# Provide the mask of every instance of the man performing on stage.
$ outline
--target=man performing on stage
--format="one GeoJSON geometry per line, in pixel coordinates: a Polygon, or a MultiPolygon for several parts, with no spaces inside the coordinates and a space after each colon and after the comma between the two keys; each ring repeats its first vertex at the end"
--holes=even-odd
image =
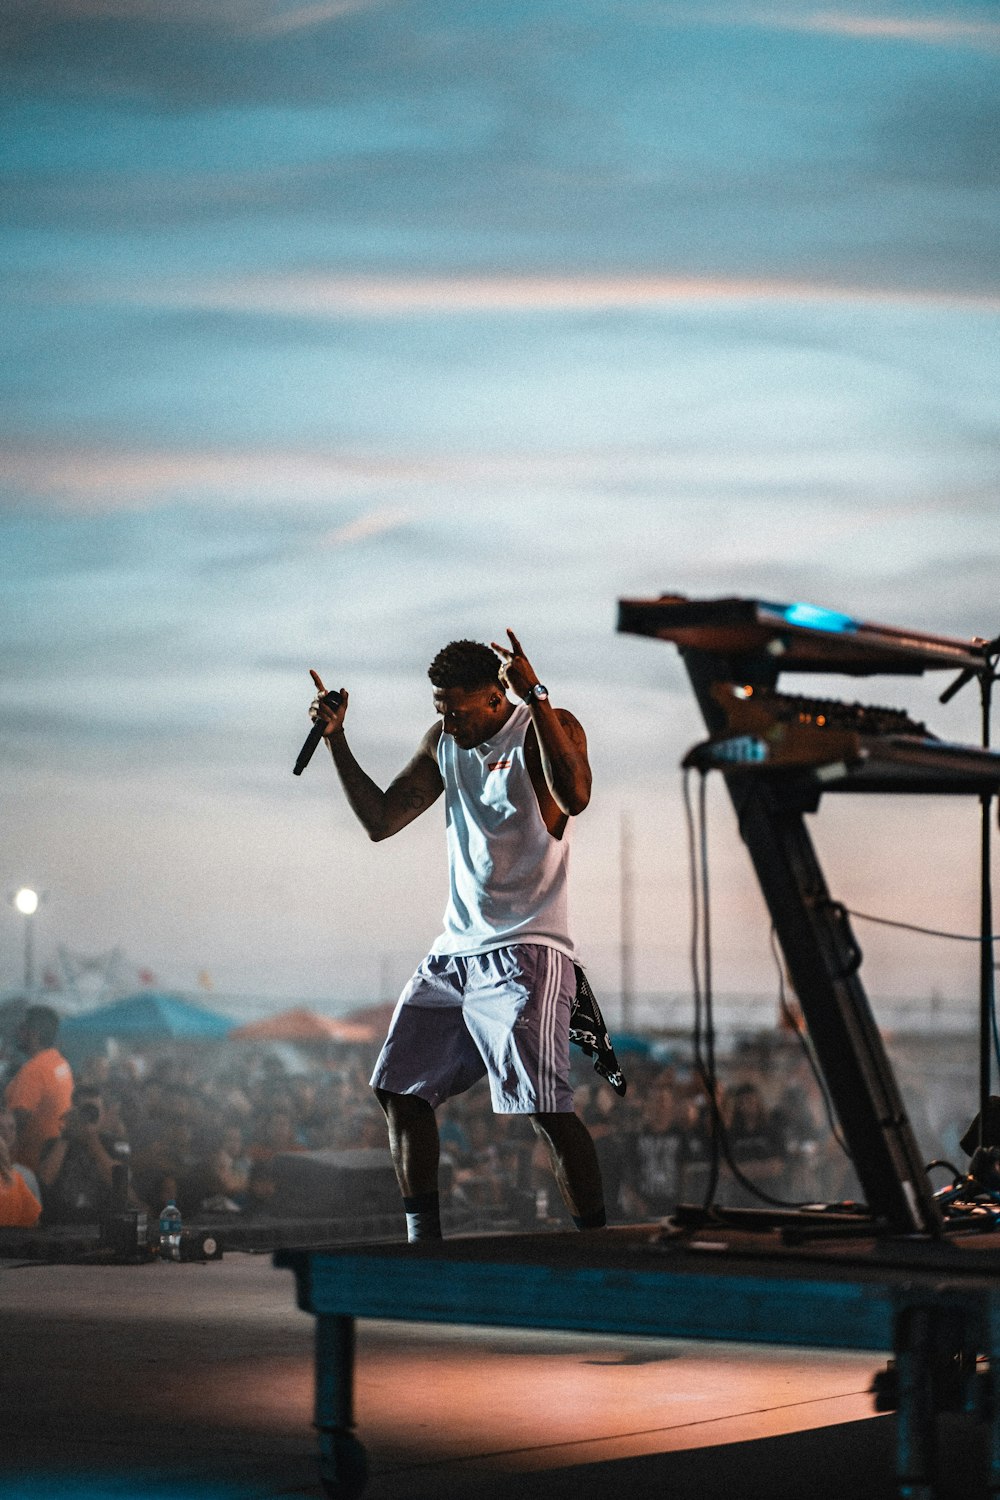
{"type": "MultiPolygon", "coordinates": [[[[571,713],[555,708],[511,630],[509,648],[458,640],[441,649],[428,669],[438,721],[426,732],[414,757],[383,793],[360,767],[343,734],[349,693],[342,688],[338,707],[316,700],[311,714],[321,726],[349,804],[373,841],[396,835],[444,793],[450,886],[443,931],[400,997],[371,1082],[387,1118],[390,1147],[403,1198],[409,1239],[441,1238],[438,1184],[439,1139],[434,1107],[488,1076],[494,1113],[526,1114],[546,1145],[557,1183],[578,1229],[596,1229],[606,1222],[597,1154],[587,1129],[573,1111],[569,1071],[569,1020],[576,982],[568,927],[567,874],[570,820],[590,802],[591,777],[584,731],[571,713]]],[[[326,691],[316,672],[311,673],[321,696],[326,691]]]]}

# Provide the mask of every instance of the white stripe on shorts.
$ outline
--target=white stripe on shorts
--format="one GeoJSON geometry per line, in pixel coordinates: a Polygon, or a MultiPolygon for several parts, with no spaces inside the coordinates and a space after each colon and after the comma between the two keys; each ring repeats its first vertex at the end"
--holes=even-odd
{"type": "Polygon", "coordinates": [[[558,997],[561,979],[561,968],[560,955],[550,948],[544,948],[545,973],[543,982],[539,1024],[539,1107],[542,1112],[554,1112],[556,1108],[556,1086],[555,1065],[558,1010],[558,997]]]}

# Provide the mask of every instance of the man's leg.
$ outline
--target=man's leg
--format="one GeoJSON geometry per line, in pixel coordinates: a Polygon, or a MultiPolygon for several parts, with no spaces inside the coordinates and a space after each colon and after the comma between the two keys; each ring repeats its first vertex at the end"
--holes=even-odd
{"type": "Polygon", "coordinates": [[[406,1213],[408,1241],[441,1237],[438,1173],[440,1150],[437,1122],[432,1106],[418,1096],[397,1094],[376,1087],[374,1093],[387,1118],[390,1150],[406,1213]]]}
{"type": "Polygon", "coordinates": [[[547,1146],[553,1172],[565,1203],[578,1229],[594,1229],[604,1227],[606,1220],[602,1180],[596,1150],[589,1132],[584,1124],[574,1112],[560,1113],[539,1113],[531,1116],[532,1127],[547,1146]]]}

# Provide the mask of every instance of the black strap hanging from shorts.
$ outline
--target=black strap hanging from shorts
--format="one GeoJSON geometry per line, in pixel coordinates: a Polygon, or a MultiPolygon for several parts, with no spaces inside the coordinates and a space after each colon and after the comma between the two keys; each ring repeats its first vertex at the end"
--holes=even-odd
{"type": "Polygon", "coordinates": [[[625,1095],[627,1086],[596,998],[582,967],[574,963],[576,990],[572,1001],[569,1037],[587,1056],[594,1058],[594,1068],[621,1097],[625,1095]]]}

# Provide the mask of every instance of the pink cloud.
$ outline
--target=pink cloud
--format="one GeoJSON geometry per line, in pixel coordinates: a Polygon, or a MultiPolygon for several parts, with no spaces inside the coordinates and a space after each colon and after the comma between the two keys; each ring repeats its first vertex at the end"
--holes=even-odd
{"type": "Polygon", "coordinates": [[[429,449],[398,453],[374,450],[346,450],[328,453],[288,450],[175,451],[21,446],[0,451],[0,465],[7,491],[38,504],[86,514],[143,509],[176,497],[210,500],[213,504],[323,504],[361,501],[368,494],[378,508],[329,532],[328,545],[343,545],[403,523],[411,515],[385,501],[386,494],[403,495],[410,509],[424,503],[422,491],[439,497],[442,487],[529,486],[599,485],[622,482],[677,487],[690,483],[819,484],[829,477],[831,455],[819,452],[807,458],[798,452],[763,455],[759,451],[709,456],[702,449],[665,446],[482,450],[462,454],[442,453],[429,449]]]}
{"type": "Polygon", "coordinates": [[[127,288],[122,295],[139,303],[319,318],[389,318],[431,315],[504,314],[654,307],[659,305],[774,302],[937,306],[1000,311],[1000,299],[995,295],[773,279],[665,276],[535,276],[365,277],[317,273],[280,276],[252,276],[230,281],[179,282],[127,288]]]}
{"type": "Polygon", "coordinates": [[[868,40],[896,40],[937,45],[983,47],[990,51],[1000,49],[1000,22],[981,20],[965,20],[952,17],[914,17],[883,15],[859,15],[836,11],[819,11],[794,17],[779,13],[765,13],[758,19],[765,25],[797,30],[813,31],[868,40]]]}

